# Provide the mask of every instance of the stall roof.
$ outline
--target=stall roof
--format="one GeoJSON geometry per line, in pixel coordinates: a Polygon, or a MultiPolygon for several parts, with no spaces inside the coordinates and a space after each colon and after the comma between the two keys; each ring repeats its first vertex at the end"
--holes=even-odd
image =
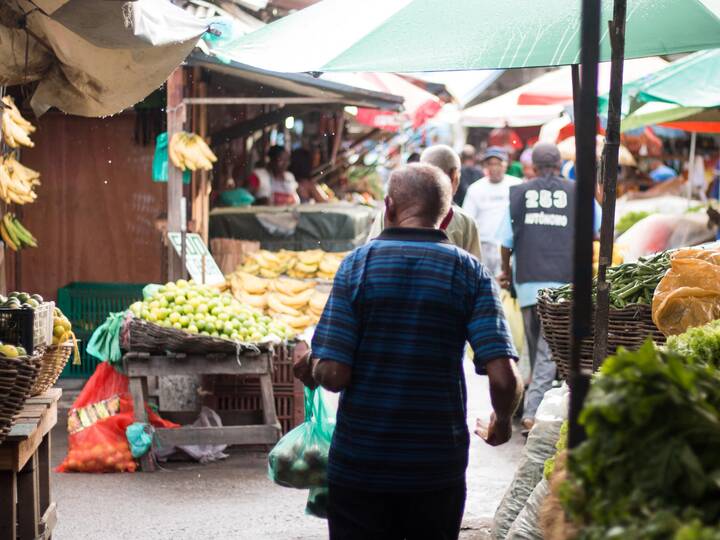
{"type": "Polygon", "coordinates": [[[368,90],[313,77],[307,74],[283,73],[270,71],[231,61],[225,62],[216,57],[208,55],[196,49],[186,60],[187,64],[191,66],[199,66],[212,71],[239,78],[249,82],[268,87],[271,95],[267,98],[269,104],[272,98],[291,97],[300,97],[315,98],[319,104],[324,99],[329,103],[339,103],[361,107],[400,110],[403,103],[403,98],[396,95],[368,90]]]}

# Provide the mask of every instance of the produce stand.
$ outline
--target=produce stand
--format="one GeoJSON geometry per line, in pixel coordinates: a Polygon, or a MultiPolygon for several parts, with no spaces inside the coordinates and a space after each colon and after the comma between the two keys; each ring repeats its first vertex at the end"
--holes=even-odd
{"type": "Polygon", "coordinates": [[[299,250],[320,248],[326,251],[347,251],[364,243],[375,216],[375,210],[366,206],[347,203],[327,203],[329,204],[306,205],[291,208],[281,207],[216,208],[210,212],[210,237],[259,241],[264,249],[275,250],[284,249],[299,250]],[[260,221],[266,218],[273,221],[281,218],[283,224],[287,223],[290,228],[283,232],[281,226],[272,232],[260,221]]]}
{"type": "Polygon", "coordinates": [[[57,404],[62,394],[60,389],[54,388],[41,395],[27,400],[24,407],[17,416],[15,424],[7,437],[0,446],[0,539],[50,539],[57,519],[55,503],[51,501],[50,484],[50,465],[51,431],[57,422],[57,404]]]}
{"type": "MultiPolygon", "coordinates": [[[[139,422],[147,423],[146,407],[148,392],[147,378],[152,376],[171,375],[242,375],[257,376],[259,379],[264,423],[260,425],[251,425],[212,427],[194,427],[190,426],[173,429],[157,429],[155,433],[160,445],[168,447],[187,445],[225,444],[232,445],[273,445],[279,438],[281,430],[276,411],[272,383],[272,351],[254,353],[247,352],[241,355],[217,354],[201,355],[197,354],[169,353],[158,355],[141,352],[128,352],[123,358],[123,366],[130,380],[130,391],[132,395],[136,417],[139,422]]],[[[142,471],[154,471],[153,457],[148,453],[141,460],[142,471]]]]}

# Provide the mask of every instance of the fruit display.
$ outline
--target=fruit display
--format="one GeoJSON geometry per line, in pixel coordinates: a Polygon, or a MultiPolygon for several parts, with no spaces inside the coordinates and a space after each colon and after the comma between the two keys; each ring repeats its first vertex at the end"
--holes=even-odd
{"type": "Polygon", "coordinates": [[[200,135],[182,131],[174,134],[171,139],[168,148],[169,157],[174,166],[183,171],[188,170],[192,171],[199,170],[212,170],[214,164],[217,160],[217,158],[200,135]]]}
{"type": "Polygon", "coordinates": [[[7,145],[13,148],[19,148],[20,146],[35,147],[29,136],[37,129],[32,124],[23,117],[17,108],[12,97],[7,95],[2,98],[2,117],[1,122],[3,137],[7,145]]]}
{"type": "Polygon", "coordinates": [[[237,271],[228,276],[228,281],[234,297],[240,301],[262,311],[273,319],[282,321],[291,327],[293,331],[299,333],[318,322],[326,304],[329,294],[318,290],[315,281],[304,281],[283,277],[272,279],[261,278],[242,271],[237,271]]]}
{"type": "Polygon", "coordinates": [[[55,346],[65,343],[70,339],[75,339],[72,329],[72,324],[57,306],[54,310],[53,321],[53,336],[52,345],[55,346]]]}
{"type": "Polygon", "coordinates": [[[31,294],[24,292],[17,292],[15,291],[8,294],[7,297],[0,295],[0,307],[4,308],[15,309],[27,308],[34,309],[44,303],[43,297],[37,294],[31,294]]]}
{"type": "Polygon", "coordinates": [[[246,343],[258,343],[275,339],[283,340],[291,337],[293,333],[283,321],[276,321],[250,306],[242,303],[228,293],[221,293],[217,288],[197,284],[193,281],[179,280],[160,287],[149,297],[130,306],[130,310],[137,317],[164,327],[179,329],[189,333],[215,337],[246,343]]]}
{"type": "Polygon", "coordinates": [[[81,472],[135,472],[137,468],[137,464],[132,456],[130,449],[126,441],[119,441],[107,443],[99,443],[91,447],[85,448],[80,447],[69,450],[67,458],[64,464],[68,471],[81,472]]]}
{"type": "Polygon", "coordinates": [[[0,221],[0,236],[5,244],[12,250],[16,252],[21,249],[28,247],[34,248],[38,247],[37,240],[20,222],[14,214],[6,213],[0,221]]]}
{"type": "Polygon", "coordinates": [[[27,356],[27,351],[21,346],[3,343],[4,342],[0,341],[0,355],[9,358],[15,358],[27,356]]]}
{"type": "Polygon", "coordinates": [[[40,173],[21,164],[12,153],[7,156],[0,158],[0,198],[7,204],[17,204],[22,205],[34,202],[37,197],[35,188],[41,184],[40,180],[40,173]]]}
{"type": "Polygon", "coordinates": [[[282,250],[278,252],[273,252],[262,250],[248,255],[246,262],[237,269],[250,274],[270,279],[285,275],[297,279],[314,279],[333,280],[336,273],[346,253],[331,253],[319,250],[295,251],[282,250]]]}

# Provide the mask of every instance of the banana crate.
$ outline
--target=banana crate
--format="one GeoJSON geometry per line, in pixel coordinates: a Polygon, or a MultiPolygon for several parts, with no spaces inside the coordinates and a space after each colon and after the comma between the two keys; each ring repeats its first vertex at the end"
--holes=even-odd
{"type": "Polygon", "coordinates": [[[44,302],[36,308],[0,308],[0,341],[24,347],[29,354],[39,347],[46,347],[52,343],[53,331],[54,302],[44,302]]]}

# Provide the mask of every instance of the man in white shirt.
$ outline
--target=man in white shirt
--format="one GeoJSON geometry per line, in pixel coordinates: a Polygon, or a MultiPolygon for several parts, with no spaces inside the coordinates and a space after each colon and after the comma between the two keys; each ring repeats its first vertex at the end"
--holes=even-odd
{"type": "Polygon", "coordinates": [[[484,156],[482,162],[486,176],[475,182],[468,188],[462,209],[476,221],[481,244],[482,258],[484,263],[493,275],[498,275],[501,271],[500,247],[497,242],[497,233],[509,204],[509,191],[511,186],[521,184],[521,180],[506,174],[508,159],[507,153],[501,147],[490,147],[484,156]]]}

